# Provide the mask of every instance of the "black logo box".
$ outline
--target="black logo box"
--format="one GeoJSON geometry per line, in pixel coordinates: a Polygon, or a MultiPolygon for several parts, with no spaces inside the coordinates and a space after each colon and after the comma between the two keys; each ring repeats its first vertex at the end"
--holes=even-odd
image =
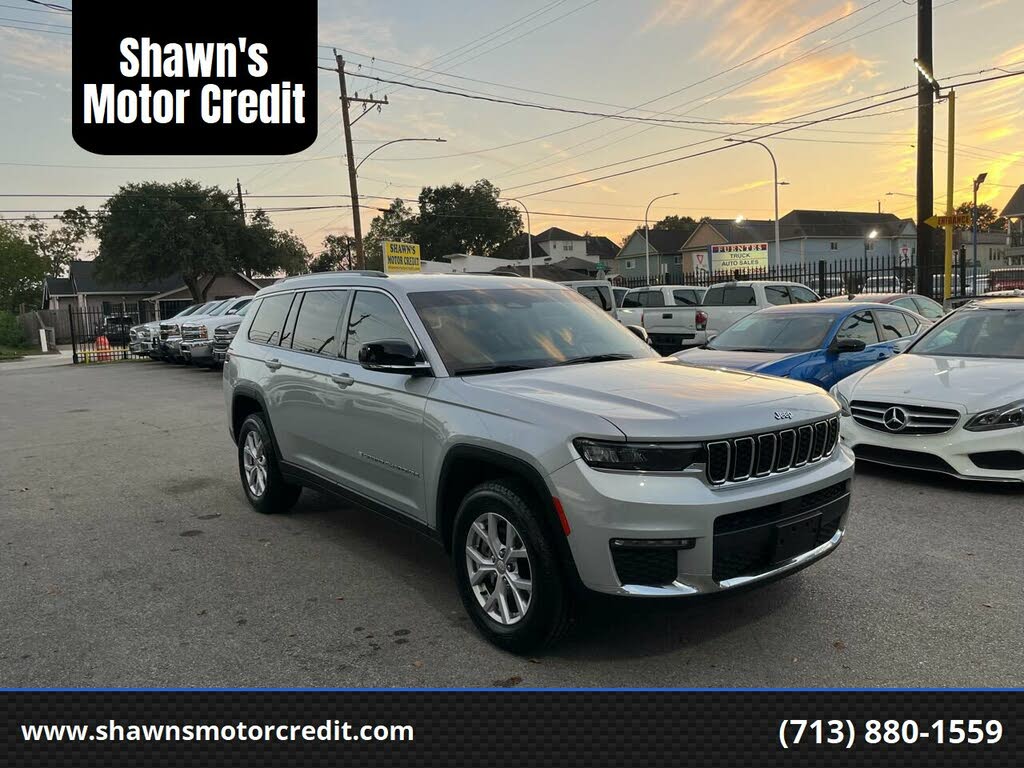
{"type": "Polygon", "coordinates": [[[178,0],[172,3],[136,2],[76,2],[72,17],[72,127],[74,142],[92,153],[113,155],[280,155],[296,153],[311,146],[317,137],[317,0],[295,0],[278,7],[245,2],[178,0]],[[230,48],[214,48],[212,76],[189,77],[186,64],[182,77],[141,76],[143,59],[152,60],[142,45],[143,37],[158,45],[227,44],[230,48]],[[207,101],[209,117],[216,117],[215,108],[231,105],[231,123],[203,120],[202,90],[206,85],[218,88],[207,101]],[[140,43],[132,52],[138,60],[139,76],[124,76],[122,41],[131,38],[140,43]],[[86,86],[96,86],[91,113],[104,119],[113,115],[114,123],[86,122],[86,86]],[[234,48],[235,77],[217,77],[217,62],[230,63],[234,48]],[[243,110],[257,109],[257,122],[239,122],[241,100],[243,110]],[[270,119],[276,103],[280,123],[261,122],[259,110],[270,119]],[[223,91],[252,91],[260,96],[231,97],[223,91]],[[118,122],[118,99],[122,100],[121,117],[128,119],[135,112],[135,122],[118,122]],[[150,104],[150,123],[142,122],[145,104],[150,104]],[[112,85],[116,96],[110,101],[110,89],[102,90],[104,84],[112,85]],[[303,120],[299,123],[294,107],[301,106],[303,120]],[[144,90],[168,92],[145,97],[144,90]],[[280,119],[291,111],[289,123],[280,119]],[[301,102],[295,94],[304,92],[301,102]]]}

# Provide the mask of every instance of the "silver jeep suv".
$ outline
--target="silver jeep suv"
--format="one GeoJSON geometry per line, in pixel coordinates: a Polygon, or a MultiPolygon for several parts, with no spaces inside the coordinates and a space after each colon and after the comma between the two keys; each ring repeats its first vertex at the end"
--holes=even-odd
{"type": "Polygon", "coordinates": [[[421,528],[452,554],[456,582],[467,611],[484,635],[501,647],[522,653],[554,640],[566,625],[579,590],[654,598],[717,592],[789,574],[835,550],[844,535],[854,463],[838,440],[838,405],[812,385],[742,372],[697,368],[663,357],[581,295],[554,283],[514,277],[341,272],[287,278],[259,292],[228,349],[224,369],[224,393],[244,491],[256,511],[284,512],[296,502],[302,485],[331,493],[421,528]]]}

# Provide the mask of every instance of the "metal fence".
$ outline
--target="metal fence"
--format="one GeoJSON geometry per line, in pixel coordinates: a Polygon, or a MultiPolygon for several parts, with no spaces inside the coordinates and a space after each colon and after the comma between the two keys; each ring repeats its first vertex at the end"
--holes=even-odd
{"type": "Polygon", "coordinates": [[[99,363],[136,358],[148,359],[148,355],[133,353],[130,348],[130,330],[133,326],[155,320],[151,312],[147,312],[143,304],[140,308],[130,312],[115,311],[111,313],[104,312],[102,308],[79,309],[70,307],[67,312],[72,348],[73,363],[99,363]]]}
{"type": "MultiPolygon", "coordinates": [[[[678,269],[651,276],[650,285],[688,285],[706,287],[716,283],[738,280],[776,280],[801,283],[824,297],[854,293],[883,293],[916,292],[917,272],[913,265],[907,266],[899,257],[866,257],[868,258],[828,261],[822,260],[806,264],[785,265],[761,270],[701,271],[685,273],[678,269]]],[[[640,287],[649,284],[644,276],[619,278],[615,284],[627,287],[640,287]]],[[[937,275],[930,296],[942,295],[942,275],[937,275]]],[[[954,294],[969,281],[954,280],[954,294]]]]}

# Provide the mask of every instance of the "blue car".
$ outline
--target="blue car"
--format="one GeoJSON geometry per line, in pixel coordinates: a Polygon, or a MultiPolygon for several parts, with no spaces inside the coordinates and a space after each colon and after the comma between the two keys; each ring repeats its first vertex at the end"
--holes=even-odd
{"type": "Polygon", "coordinates": [[[902,352],[917,333],[930,324],[926,319],[914,312],[890,305],[870,303],[813,303],[813,304],[773,306],[746,316],[701,347],[677,353],[675,357],[689,364],[744,370],[804,381],[828,389],[843,378],[902,352]]]}

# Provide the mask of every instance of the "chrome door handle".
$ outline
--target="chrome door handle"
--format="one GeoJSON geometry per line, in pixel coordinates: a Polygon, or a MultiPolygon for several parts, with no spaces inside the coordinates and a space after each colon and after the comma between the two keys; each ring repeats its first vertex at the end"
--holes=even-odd
{"type": "Polygon", "coordinates": [[[330,377],[332,381],[340,387],[345,388],[352,385],[355,381],[351,375],[342,373],[344,374],[332,374],[330,377]]]}
{"type": "Polygon", "coordinates": [[[281,368],[282,364],[277,358],[272,358],[265,360],[265,365],[271,370],[277,370],[281,368]]]}

